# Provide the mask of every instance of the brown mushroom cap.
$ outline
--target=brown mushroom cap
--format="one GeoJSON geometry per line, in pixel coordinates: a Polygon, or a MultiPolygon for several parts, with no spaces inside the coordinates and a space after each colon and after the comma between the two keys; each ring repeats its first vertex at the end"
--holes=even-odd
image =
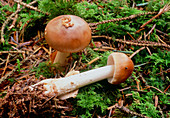
{"type": "Polygon", "coordinates": [[[113,78],[108,78],[108,82],[110,82],[112,84],[119,84],[123,82],[132,74],[134,67],[134,65],[132,61],[126,54],[117,52],[118,53],[112,53],[108,58],[107,65],[114,65],[114,71],[113,78]]]}
{"type": "Polygon", "coordinates": [[[91,37],[91,30],[87,22],[81,18],[77,16],[71,15],[61,15],[51,20],[47,25],[45,29],[45,38],[48,44],[53,48],[59,51],[64,52],[77,52],[85,48],[90,43],[91,37]]]}

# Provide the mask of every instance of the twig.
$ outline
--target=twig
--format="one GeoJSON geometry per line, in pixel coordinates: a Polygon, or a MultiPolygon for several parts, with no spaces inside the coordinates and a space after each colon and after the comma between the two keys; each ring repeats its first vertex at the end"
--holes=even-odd
{"type": "MultiPolygon", "coordinates": [[[[11,71],[4,76],[0,79],[0,84],[5,80],[17,70],[17,69],[16,65],[12,70],[13,71],[11,71]]],[[[38,48],[29,56],[24,59],[20,62],[20,66],[23,64],[28,60],[34,56],[36,56],[34,54],[39,50],[42,48],[40,47],[38,48]]]]}
{"type": "Polygon", "coordinates": [[[139,64],[134,66],[135,68],[140,67],[144,65],[149,64],[149,62],[144,62],[146,63],[139,64]]]}
{"type": "Polygon", "coordinates": [[[11,37],[11,41],[18,45],[19,45],[18,40],[16,42],[12,36],[11,37]]]}
{"type": "Polygon", "coordinates": [[[45,104],[56,96],[57,95],[55,95],[51,97],[44,102],[41,106],[41,107],[45,105],[45,104]]]}
{"type": "MultiPolygon", "coordinates": [[[[15,68],[4,76],[0,79],[0,84],[5,80],[17,70],[17,67],[15,67],[15,68]]],[[[20,62],[21,65],[28,60],[33,56],[33,54],[31,55],[30,56],[25,58],[25,59],[20,62]]]]}
{"type": "Polygon", "coordinates": [[[1,65],[5,63],[5,59],[4,61],[1,57],[0,60],[1,61],[2,61],[0,64],[1,65]]]}
{"type": "Polygon", "coordinates": [[[161,31],[157,29],[156,30],[157,32],[163,34],[165,36],[169,37],[170,35],[168,35],[168,34],[161,31]]]}
{"type": "Polygon", "coordinates": [[[92,38],[103,38],[111,40],[118,42],[127,44],[131,45],[144,46],[148,46],[163,47],[170,48],[170,45],[166,44],[159,43],[155,42],[147,41],[142,41],[138,40],[140,41],[136,40],[132,40],[128,41],[127,40],[125,41],[121,39],[113,39],[112,37],[101,35],[103,36],[92,36],[92,38]]]}
{"type": "Polygon", "coordinates": [[[9,30],[10,30],[14,27],[18,17],[18,15],[16,14],[10,27],[9,26],[9,30]]]}
{"type": "Polygon", "coordinates": [[[163,44],[167,44],[157,35],[156,35],[159,41],[163,43],[163,44]]]}
{"type": "Polygon", "coordinates": [[[164,93],[170,88],[170,84],[164,91],[164,93]]]}
{"type": "Polygon", "coordinates": [[[150,31],[146,34],[145,39],[151,32],[152,34],[153,29],[154,30],[156,26],[156,24],[154,24],[150,31]]]}
{"type": "MultiPolygon", "coordinates": [[[[64,106],[56,105],[58,106],[51,106],[55,108],[56,108],[56,107],[60,109],[68,109],[68,107],[64,106]]],[[[63,118],[64,118],[64,117],[63,116],[63,118]]]]}
{"type": "MultiPolygon", "coordinates": [[[[42,37],[40,38],[33,43],[33,46],[44,39],[44,37],[42,37]]],[[[51,48],[50,46],[49,48],[51,48]]],[[[50,51],[50,53],[51,53],[51,52],[50,51]]]]}
{"type": "Polygon", "coordinates": [[[134,52],[132,51],[126,51],[116,50],[115,48],[109,47],[108,48],[104,47],[105,48],[101,47],[103,48],[95,48],[92,50],[97,51],[102,51],[106,52],[106,51],[110,50],[114,52],[119,52],[128,54],[132,54],[134,52]]]}
{"type": "Polygon", "coordinates": [[[142,28],[138,30],[134,33],[139,33],[141,31],[145,29],[146,28],[142,28]]]}
{"type": "Polygon", "coordinates": [[[116,103],[116,104],[107,108],[107,110],[114,109],[118,107],[118,103],[116,103]]]}
{"type": "Polygon", "coordinates": [[[165,93],[163,92],[157,88],[153,86],[148,86],[146,87],[153,88],[161,93],[165,93]]]}
{"type": "Polygon", "coordinates": [[[157,107],[158,105],[158,99],[159,99],[157,95],[155,95],[155,105],[153,106],[157,107]]]}
{"type": "MultiPolygon", "coordinates": [[[[14,56],[11,52],[10,55],[12,58],[8,61],[10,62],[14,61],[20,56],[15,53],[14,52],[14,56]]],[[[6,59],[4,59],[4,60],[0,58],[0,61],[2,61],[0,64],[1,65],[5,63],[6,61],[6,59]]],[[[25,54],[24,52],[23,54],[25,54]]],[[[3,53],[2,52],[2,54],[3,54],[3,53]]]]}
{"type": "Polygon", "coordinates": [[[148,86],[148,84],[144,77],[143,78],[142,73],[138,72],[140,79],[145,86],[148,86]]]}
{"type": "Polygon", "coordinates": [[[165,12],[167,12],[170,8],[169,4],[165,5],[162,9],[161,8],[158,14],[153,17],[148,21],[141,26],[140,28],[142,28],[146,26],[148,24],[154,19],[158,17],[165,12]]]}
{"type": "Polygon", "coordinates": [[[162,116],[161,117],[161,118],[165,118],[162,110],[159,104],[158,106],[159,112],[160,112],[162,116]]]}
{"type": "Polygon", "coordinates": [[[145,46],[150,47],[148,46],[153,47],[155,46],[156,47],[163,47],[170,48],[170,45],[166,44],[159,43],[155,42],[147,41],[124,41],[121,39],[116,39],[114,40],[121,43],[125,43],[131,45],[141,46],[145,46]]]}
{"type": "MultiPolygon", "coordinates": [[[[14,27],[18,17],[18,14],[16,14],[12,23],[10,27],[9,26],[9,30],[10,30],[14,27]]],[[[17,5],[17,10],[20,9],[20,4],[17,5]]]]}
{"type": "Polygon", "coordinates": [[[134,52],[130,57],[131,58],[142,50],[146,48],[145,47],[141,47],[141,48],[134,52]]]}
{"type": "Polygon", "coordinates": [[[147,50],[150,55],[152,55],[152,54],[149,48],[147,46],[146,48],[147,50]]]}
{"type": "Polygon", "coordinates": [[[70,72],[73,71],[76,66],[77,62],[78,61],[75,61],[72,68],[68,71],[70,72]]]}
{"type": "Polygon", "coordinates": [[[119,106],[117,102],[116,104],[112,106],[107,108],[108,110],[117,108],[120,109],[120,110],[132,115],[134,115],[144,118],[150,118],[146,116],[145,116],[142,114],[140,114],[136,112],[132,111],[129,109],[123,106],[119,106]]]}
{"type": "Polygon", "coordinates": [[[86,64],[81,68],[79,69],[83,69],[87,67],[87,65],[90,65],[100,59],[100,57],[103,57],[101,56],[100,56],[98,57],[97,57],[93,59],[89,62],[86,64]]]}
{"type": "Polygon", "coordinates": [[[1,51],[0,54],[7,53],[25,53],[25,51],[21,51],[17,50],[19,51],[1,51]]]}
{"type": "Polygon", "coordinates": [[[165,72],[166,73],[170,72],[170,68],[168,68],[168,69],[156,74],[157,76],[159,74],[160,75],[165,72]]]}
{"type": "Polygon", "coordinates": [[[33,41],[29,41],[27,42],[21,43],[15,48],[20,48],[24,46],[29,45],[32,43],[33,43],[33,41]]]}
{"type": "Polygon", "coordinates": [[[106,23],[119,21],[132,19],[143,15],[149,15],[158,13],[156,12],[147,12],[145,13],[141,13],[129,16],[129,17],[120,18],[108,20],[103,21],[95,23],[89,23],[90,27],[92,27],[96,26],[100,24],[105,24],[106,23]]]}
{"type": "Polygon", "coordinates": [[[12,93],[9,95],[35,95],[35,93],[12,93]]]}
{"type": "Polygon", "coordinates": [[[119,90],[120,92],[126,90],[130,89],[132,87],[130,86],[119,90]]]}
{"type": "Polygon", "coordinates": [[[108,118],[110,118],[112,113],[112,109],[110,109],[108,118]]]}
{"type": "MultiPolygon", "coordinates": [[[[18,13],[26,7],[23,7],[17,10],[8,17],[3,24],[1,30],[1,39],[0,43],[4,43],[5,41],[3,36],[4,34],[4,30],[7,23],[8,25],[9,20],[13,18],[12,17],[16,15],[18,13]]],[[[36,0],[32,2],[27,5],[31,5],[37,2],[36,0]]]]}
{"type": "Polygon", "coordinates": [[[3,71],[1,76],[2,78],[4,73],[5,73],[7,66],[7,65],[9,61],[10,53],[9,53],[7,57],[6,63],[3,71]]]}
{"type": "Polygon", "coordinates": [[[100,57],[103,57],[101,56],[95,58],[89,62],[88,61],[88,65],[90,65],[96,61],[100,59],[100,57]]]}
{"type": "Polygon", "coordinates": [[[140,93],[147,93],[147,91],[140,90],[136,89],[131,89],[132,91],[136,91],[140,93]]]}
{"type": "Polygon", "coordinates": [[[44,12],[40,10],[35,7],[34,7],[29,4],[27,4],[18,0],[14,0],[14,2],[15,2],[28,8],[38,12],[43,13],[47,15],[49,15],[49,13],[44,13],[44,12]]]}
{"type": "Polygon", "coordinates": [[[128,31],[127,33],[134,41],[135,39],[128,31]]]}
{"type": "Polygon", "coordinates": [[[140,84],[139,86],[140,82],[141,81],[135,80],[136,81],[136,85],[137,91],[140,91],[140,84]]]}
{"type": "Polygon", "coordinates": [[[42,48],[43,48],[45,52],[47,52],[50,56],[50,52],[43,46],[42,48]]]}
{"type": "Polygon", "coordinates": [[[139,41],[142,39],[142,34],[136,39],[139,41]]]}

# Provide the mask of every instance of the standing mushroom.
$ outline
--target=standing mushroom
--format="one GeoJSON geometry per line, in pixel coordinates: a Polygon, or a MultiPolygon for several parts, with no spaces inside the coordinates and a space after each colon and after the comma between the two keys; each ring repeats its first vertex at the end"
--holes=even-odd
{"type": "Polygon", "coordinates": [[[57,54],[54,60],[54,63],[58,63],[61,66],[65,65],[66,61],[66,58],[71,54],[69,53],[77,52],[85,48],[90,43],[91,37],[91,30],[87,22],[81,18],[77,16],[73,15],[61,15],[51,20],[47,25],[45,29],[45,38],[47,42],[53,49],[57,50],[57,54]]]}
{"type": "Polygon", "coordinates": [[[36,84],[29,87],[32,89],[38,85],[44,85],[42,86],[46,89],[45,90],[44,94],[48,96],[55,95],[60,96],[66,94],[75,90],[79,88],[104,79],[108,78],[108,82],[109,82],[112,84],[119,84],[123,82],[132,74],[134,67],[134,65],[132,61],[128,56],[123,53],[120,53],[116,52],[118,53],[113,53],[109,55],[107,63],[107,66],[106,66],[88,71],[74,75],[68,77],[57,79],[49,79],[43,80],[36,84]]]}

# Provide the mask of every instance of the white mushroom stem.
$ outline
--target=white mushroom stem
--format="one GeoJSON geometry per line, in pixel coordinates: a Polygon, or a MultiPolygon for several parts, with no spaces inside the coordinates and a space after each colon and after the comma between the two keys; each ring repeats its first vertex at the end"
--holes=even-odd
{"type": "Polygon", "coordinates": [[[68,58],[68,57],[70,54],[71,53],[66,53],[58,51],[57,50],[57,54],[56,55],[53,63],[56,63],[60,65],[61,66],[62,66],[66,65],[68,58]]]}
{"type": "Polygon", "coordinates": [[[98,81],[100,81],[107,78],[111,78],[113,75],[114,69],[114,65],[109,65],[99,68],[88,71],[78,74],[63,78],[57,79],[47,79],[40,82],[36,84],[31,86],[31,88],[37,85],[42,84],[46,90],[44,93],[46,95],[55,95],[59,96],[75,90],[81,87],[94,83],[98,81]]]}

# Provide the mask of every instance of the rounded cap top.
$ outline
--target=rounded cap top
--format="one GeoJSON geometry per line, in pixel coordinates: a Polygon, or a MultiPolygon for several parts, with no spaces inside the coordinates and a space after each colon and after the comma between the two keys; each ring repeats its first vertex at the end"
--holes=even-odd
{"type": "Polygon", "coordinates": [[[114,65],[114,71],[113,78],[108,78],[108,82],[112,84],[119,84],[123,82],[132,74],[134,67],[134,65],[132,61],[127,55],[123,53],[115,52],[116,53],[112,53],[108,58],[107,65],[114,65]]]}
{"type": "Polygon", "coordinates": [[[87,22],[81,18],[77,16],[71,15],[61,15],[51,20],[47,25],[45,29],[45,38],[48,44],[53,48],[59,51],[64,52],[77,52],[85,48],[90,43],[91,37],[91,30],[87,22]]]}

